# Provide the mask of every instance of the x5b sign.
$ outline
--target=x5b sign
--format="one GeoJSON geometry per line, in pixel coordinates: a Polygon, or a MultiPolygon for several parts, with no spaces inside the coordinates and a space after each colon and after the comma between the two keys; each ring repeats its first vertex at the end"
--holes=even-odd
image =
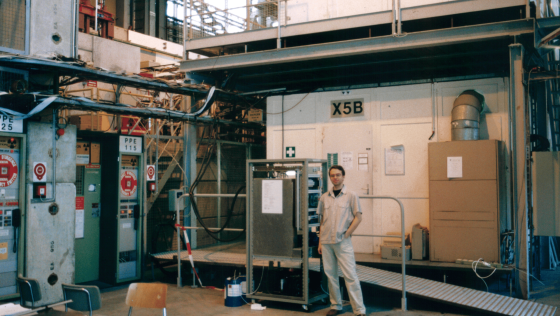
{"type": "Polygon", "coordinates": [[[341,100],[331,101],[330,112],[331,110],[331,118],[337,118],[359,116],[364,116],[364,99],[349,99],[345,100],[341,100]]]}

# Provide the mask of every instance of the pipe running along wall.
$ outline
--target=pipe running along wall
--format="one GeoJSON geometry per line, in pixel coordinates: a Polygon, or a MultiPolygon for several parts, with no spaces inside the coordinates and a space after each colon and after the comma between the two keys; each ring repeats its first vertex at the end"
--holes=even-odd
{"type": "Polygon", "coordinates": [[[456,98],[453,104],[452,115],[452,128],[451,133],[453,141],[464,140],[479,140],[479,131],[480,113],[482,112],[485,103],[483,95],[474,90],[465,90],[456,98]]]}

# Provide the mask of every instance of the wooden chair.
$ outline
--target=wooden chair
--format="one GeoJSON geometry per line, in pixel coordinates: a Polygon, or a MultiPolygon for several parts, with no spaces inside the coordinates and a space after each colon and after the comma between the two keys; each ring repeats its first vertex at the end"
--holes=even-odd
{"type": "Polygon", "coordinates": [[[94,310],[97,310],[101,308],[101,297],[99,289],[97,286],[83,286],[68,284],[62,284],[62,288],[64,296],[64,301],[71,300],[73,302],[65,304],[65,309],[67,313],[68,308],[78,311],[89,311],[89,315],[92,316],[94,310]]]}
{"type": "Polygon", "coordinates": [[[17,281],[20,291],[20,305],[23,307],[28,307],[35,308],[35,302],[40,301],[42,297],[41,294],[39,283],[37,279],[27,278],[18,275],[17,281]],[[26,302],[31,302],[31,306],[27,306],[26,302]]]}
{"type": "Polygon", "coordinates": [[[131,283],[128,289],[126,300],[126,304],[130,306],[129,311],[129,316],[131,315],[133,307],[148,308],[163,308],[163,316],[166,316],[166,307],[167,285],[158,283],[131,283]]]}

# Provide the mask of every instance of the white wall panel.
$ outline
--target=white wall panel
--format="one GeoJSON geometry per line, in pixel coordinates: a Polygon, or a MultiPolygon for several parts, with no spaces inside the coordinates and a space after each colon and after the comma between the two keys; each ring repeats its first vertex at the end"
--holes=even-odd
{"type": "Polygon", "coordinates": [[[286,129],[282,134],[282,130],[275,130],[272,135],[272,142],[269,141],[267,145],[267,157],[270,159],[285,159],[285,147],[296,147],[296,153],[294,158],[316,158],[316,141],[315,128],[302,128],[300,129],[286,129]],[[282,136],[284,139],[284,146],[282,146],[282,136]],[[272,151],[268,152],[268,145],[272,151]],[[273,146],[270,146],[271,142],[273,146]]]}
{"type": "Polygon", "coordinates": [[[400,120],[410,118],[419,118],[424,119],[421,121],[427,121],[431,122],[432,118],[432,84],[421,84],[423,85],[406,86],[383,88],[379,88],[377,92],[378,100],[381,106],[381,120],[400,120]]]}
{"type": "MultiPolygon", "coordinates": [[[[509,149],[508,107],[507,78],[486,79],[353,90],[317,93],[286,96],[284,102],[284,136],[284,147],[296,146],[296,158],[317,158],[326,159],[328,153],[334,152],[353,151],[355,161],[359,152],[368,152],[368,173],[357,172],[357,162],[346,178],[347,187],[362,195],[367,194],[364,184],[370,184],[370,195],[378,196],[387,195],[400,198],[405,208],[405,231],[410,234],[412,225],[419,223],[424,226],[429,225],[429,200],[427,144],[431,141],[450,141],[451,121],[451,111],[454,99],[464,90],[475,89],[483,93],[486,99],[487,107],[482,115],[480,133],[482,139],[498,139],[504,141],[509,149]],[[385,175],[384,149],[399,144],[405,145],[405,175],[385,175]],[[331,118],[331,101],[364,98],[364,116],[337,118],[331,118]],[[434,116],[436,132],[433,138],[429,140],[432,130],[434,116]],[[299,102],[298,106],[288,110],[299,102]]],[[[363,221],[356,234],[381,234],[400,231],[400,210],[396,202],[387,200],[370,200],[362,199],[363,221]]],[[[282,115],[268,115],[267,116],[267,158],[284,158],[282,144],[282,115]]],[[[382,239],[378,238],[354,236],[353,241],[356,252],[378,253],[382,239]]],[[[281,113],[281,96],[267,98],[267,112],[281,113]]],[[[331,4],[337,1],[329,0],[331,4]]]]}
{"type": "MultiPolygon", "coordinates": [[[[382,161],[380,178],[381,180],[381,188],[380,195],[386,195],[398,197],[417,198],[428,198],[429,194],[428,181],[428,145],[432,129],[431,123],[421,123],[419,124],[387,125],[381,125],[381,132],[382,146],[378,150],[379,160],[382,161]],[[404,175],[385,175],[385,149],[398,144],[404,145],[405,172],[404,175]]],[[[427,222],[422,224],[427,226],[427,222]]]]}
{"type": "Polygon", "coordinates": [[[290,126],[301,124],[312,124],[316,122],[315,115],[315,101],[317,97],[318,93],[311,93],[309,94],[304,94],[288,95],[284,97],[283,106],[282,105],[282,96],[276,96],[267,99],[267,126],[281,126],[284,119],[284,126],[292,125],[290,126]]]}

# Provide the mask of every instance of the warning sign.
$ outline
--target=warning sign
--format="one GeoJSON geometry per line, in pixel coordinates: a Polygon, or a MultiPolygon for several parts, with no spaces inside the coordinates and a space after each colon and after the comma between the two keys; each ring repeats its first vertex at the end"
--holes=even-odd
{"type": "Polygon", "coordinates": [[[46,169],[47,163],[45,162],[34,162],[33,165],[33,182],[46,182],[47,172],[47,167],[46,169]]]}
{"type": "Polygon", "coordinates": [[[8,155],[0,155],[0,187],[7,187],[11,185],[16,181],[18,174],[18,168],[17,163],[14,158],[8,155]]]}
{"type": "Polygon", "coordinates": [[[135,174],[131,171],[125,170],[121,172],[121,179],[120,183],[121,189],[121,195],[126,197],[130,197],[134,195],[136,193],[137,187],[137,178],[135,174]]]}
{"type": "Polygon", "coordinates": [[[147,173],[146,171],[147,177],[147,181],[155,181],[155,165],[147,165],[147,173]]]}

